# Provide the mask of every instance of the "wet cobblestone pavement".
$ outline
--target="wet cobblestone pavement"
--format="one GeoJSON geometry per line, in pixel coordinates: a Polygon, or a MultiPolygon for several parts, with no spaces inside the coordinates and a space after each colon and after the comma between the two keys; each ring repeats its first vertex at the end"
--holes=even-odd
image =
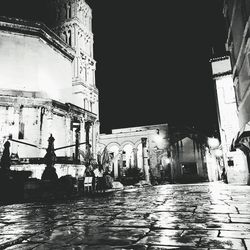
{"type": "Polygon", "coordinates": [[[0,249],[16,250],[23,249],[80,249],[148,249],[152,250],[161,249],[221,249],[250,250],[250,186],[238,186],[221,183],[205,183],[207,184],[181,185],[169,185],[141,188],[133,192],[119,192],[101,197],[85,197],[76,201],[68,201],[57,203],[34,203],[9,205],[0,207],[0,249]]]}

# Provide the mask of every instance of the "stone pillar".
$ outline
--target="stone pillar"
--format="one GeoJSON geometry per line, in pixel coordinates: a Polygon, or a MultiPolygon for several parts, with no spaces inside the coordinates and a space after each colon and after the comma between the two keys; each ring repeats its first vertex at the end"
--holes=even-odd
{"type": "MultiPolygon", "coordinates": [[[[14,107],[13,116],[14,126],[13,133],[12,135],[14,139],[18,139],[19,129],[19,117],[20,107],[19,105],[15,105],[14,107]]],[[[12,143],[11,145],[11,149],[12,153],[17,153],[18,155],[18,147],[19,147],[18,143],[12,143]]]]}
{"type": "Polygon", "coordinates": [[[98,139],[99,135],[99,122],[97,119],[93,125],[93,134],[92,145],[93,143],[92,147],[92,151],[94,155],[95,158],[97,154],[97,145],[99,138],[98,139]]]}
{"type": "Polygon", "coordinates": [[[79,155],[79,151],[80,135],[80,125],[75,131],[75,162],[76,164],[79,163],[80,160],[79,155]]]}
{"type": "MultiPolygon", "coordinates": [[[[117,159],[113,162],[114,166],[113,164],[114,170],[113,168],[114,176],[115,181],[119,176],[119,172],[118,159],[117,159]]],[[[115,155],[114,157],[116,157],[115,155]]]]}
{"type": "Polygon", "coordinates": [[[48,134],[52,134],[53,132],[53,125],[52,127],[53,119],[53,107],[48,107],[47,110],[48,110],[47,117],[48,129],[47,133],[48,131],[48,134]]]}
{"type": "MultiPolygon", "coordinates": [[[[70,145],[74,143],[72,143],[71,129],[70,125],[71,121],[71,119],[68,113],[65,117],[65,132],[66,138],[65,142],[66,140],[66,145],[70,145]]],[[[69,153],[71,152],[71,148],[65,148],[65,156],[69,157],[73,154],[69,153]]]]}
{"type": "Polygon", "coordinates": [[[85,124],[86,139],[86,145],[89,145],[89,134],[90,128],[92,124],[92,122],[90,121],[86,121],[85,124]]]}
{"type": "Polygon", "coordinates": [[[123,149],[120,149],[119,152],[120,157],[119,158],[118,174],[119,177],[122,177],[123,175],[123,149]]]}
{"type": "Polygon", "coordinates": [[[173,154],[174,150],[173,146],[170,146],[170,156],[171,160],[170,164],[171,178],[171,183],[174,183],[174,174],[175,176],[174,170],[176,167],[176,162],[174,166],[174,162],[173,158],[174,156],[173,154]]]}
{"type": "Polygon", "coordinates": [[[138,149],[137,148],[133,148],[134,160],[134,167],[138,167],[137,159],[137,155],[138,149]]]}
{"type": "Polygon", "coordinates": [[[141,138],[142,144],[142,152],[143,164],[143,168],[145,176],[145,180],[148,182],[150,182],[149,173],[148,157],[147,147],[146,146],[147,142],[147,138],[141,138]]]}

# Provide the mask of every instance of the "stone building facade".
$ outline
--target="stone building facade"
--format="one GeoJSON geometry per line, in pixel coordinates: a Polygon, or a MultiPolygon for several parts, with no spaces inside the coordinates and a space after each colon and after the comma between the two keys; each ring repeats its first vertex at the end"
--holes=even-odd
{"type": "Polygon", "coordinates": [[[139,167],[144,173],[147,171],[154,177],[159,179],[162,178],[170,182],[174,182],[182,177],[190,178],[192,174],[202,177],[207,178],[206,164],[205,161],[204,144],[200,143],[191,133],[186,131],[181,133],[179,129],[174,129],[167,124],[161,124],[157,125],[153,125],[118,129],[113,129],[111,134],[100,134],[99,151],[102,151],[106,146],[113,159],[113,170],[115,179],[119,178],[124,174],[126,169],[130,167],[139,167]],[[185,175],[189,173],[189,176],[185,175]]]}
{"type": "Polygon", "coordinates": [[[234,87],[235,92],[239,126],[239,130],[234,141],[238,142],[234,146],[243,150],[248,162],[248,174],[250,171],[249,157],[250,149],[249,139],[250,129],[250,91],[249,93],[250,81],[249,77],[250,69],[249,59],[250,47],[249,39],[250,37],[250,28],[249,23],[250,9],[250,5],[249,1],[245,0],[240,1],[234,0],[226,0],[224,3],[224,7],[223,11],[224,15],[227,25],[227,35],[226,48],[230,55],[232,67],[232,76],[234,87]]]}
{"type": "MultiPolygon", "coordinates": [[[[55,148],[62,148],[56,152],[58,157],[73,159],[77,156],[74,147],[63,148],[76,143],[76,130],[80,130],[79,141],[90,143],[92,152],[96,155],[96,145],[99,134],[99,115],[98,90],[95,83],[95,67],[96,63],[93,57],[93,37],[91,23],[91,10],[84,0],[77,1],[49,1],[49,8],[54,15],[49,28],[42,23],[29,21],[13,18],[0,17],[0,109],[0,140],[1,146],[9,137],[12,139],[11,152],[28,161],[32,158],[38,158],[44,156],[50,134],[55,137],[55,148]]],[[[84,151],[87,147],[83,144],[79,147],[84,151]]]]}
{"type": "Polygon", "coordinates": [[[207,141],[207,137],[194,129],[186,127],[181,128],[177,128],[172,126],[169,130],[170,136],[171,151],[172,161],[172,178],[177,181],[193,182],[198,181],[204,181],[208,180],[208,165],[206,159],[207,141]]]}
{"type": "Polygon", "coordinates": [[[163,154],[167,150],[169,146],[168,139],[168,127],[165,123],[161,125],[157,125],[134,127],[117,129],[113,129],[111,134],[100,134],[99,151],[102,151],[105,146],[112,156],[113,160],[113,166],[114,178],[116,179],[123,176],[126,168],[131,167],[137,167],[141,169],[141,171],[149,173],[149,169],[153,174],[157,176],[159,174],[155,166],[159,163],[159,154],[163,154]]]}
{"type": "Polygon", "coordinates": [[[236,183],[247,184],[247,179],[248,173],[247,160],[243,152],[237,147],[235,149],[236,136],[238,133],[240,128],[239,126],[236,101],[235,97],[233,79],[232,77],[231,64],[229,56],[225,56],[223,57],[215,58],[211,59],[211,62],[213,74],[213,78],[215,82],[215,87],[217,99],[217,109],[219,121],[219,125],[221,142],[221,146],[223,154],[224,166],[227,173],[228,183],[236,183]]]}

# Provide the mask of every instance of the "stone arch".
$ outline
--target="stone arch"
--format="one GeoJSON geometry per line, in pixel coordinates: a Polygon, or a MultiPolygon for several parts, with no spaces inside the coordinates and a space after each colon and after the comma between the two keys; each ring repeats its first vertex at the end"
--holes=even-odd
{"type": "Polygon", "coordinates": [[[135,148],[137,148],[140,143],[141,145],[141,139],[140,139],[136,141],[134,145],[135,148]]]}
{"type": "Polygon", "coordinates": [[[107,144],[107,147],[108,149],[112,147],[113,146],[117,146],[119,148],[122,146],[117,142],[111,142],[107,144]]]}
{"type": "Polygon", "coordinates": [[[134,142],[130,140],[125,140],[127,141],[123,141],[121,144],[121,148],[122,148],[128,144],[132,145],[133,148],[134,146],[134,142]]]}
{"type": "Polygon", "coordinates": [[[122,151],[122,155],[123,165],[124,168],[133,167],[134,165],[134,150],[133,152],[134,147],[134,143],[130,142],[127,141],[126,143],[122,143],[121,147],[122,151]]]}

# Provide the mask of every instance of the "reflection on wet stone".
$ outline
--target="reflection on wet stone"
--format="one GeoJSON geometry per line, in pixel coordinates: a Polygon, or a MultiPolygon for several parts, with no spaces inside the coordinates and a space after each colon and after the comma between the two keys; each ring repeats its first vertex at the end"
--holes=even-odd
{"type": "Polygon", "coordinates": [[[103,197],[83,198],[73,201],[42,203],[9,205],[0,207],[0,249],[6,249],[94,249],[207,249],[226,249],[245,250],[250,249],[250,213],[244,204],[250,204],[250,186],[232,186],[221,183],[214,184],[178,185],[172,185],[138,188],[135,193],[118,192],[110,196],[103,197]]]}

